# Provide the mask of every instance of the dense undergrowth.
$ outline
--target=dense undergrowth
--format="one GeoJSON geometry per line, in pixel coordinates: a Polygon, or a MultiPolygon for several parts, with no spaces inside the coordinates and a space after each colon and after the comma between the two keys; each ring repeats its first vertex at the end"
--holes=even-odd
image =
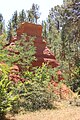
{"type": "Polygon", "coordinates": [[[44,108],[45,109],[50,109],[54,107],[53,104],[54,98],[55,100],[55,95],[52,93],[53,89],[53,88],[51,89],[49,82],[50,84],[50,76],[46,66],[44,65],[41,67],[36,69],[34,74],[31,72],[27,71],[25,74],[25,79],[26,79],[24,83],[23,84],[20,80],[18,83],[14,83],[14,82],[9,80],[8,73],[7,68],[6,70],[6,65],[2,65],[2,66],[0,66],[2,71],[1,75],[0,86],[0,117],[3,117],[7,112],[11,111],[13,113],[18,113],[21,108],[22,110],[22,107],[25,111],[28,110],[32,111],[44,108]],[[2,68],[3,67],[3,70],[2,68]]]}

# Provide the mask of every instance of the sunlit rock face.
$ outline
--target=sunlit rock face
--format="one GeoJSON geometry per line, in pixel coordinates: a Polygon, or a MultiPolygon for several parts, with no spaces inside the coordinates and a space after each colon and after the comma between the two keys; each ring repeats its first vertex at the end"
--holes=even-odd
{"type": "Polygon", "coordinates": [[[47,63],[53,67],[53,68],[58,66],[59,64],[56,59],[54,55],[49,49],[46,45],[46,41],[44,39],[43,41],[42,34],[42,26],[40,25],[38,25],[30,23],[25,22],[21,24],[17,31],[17,39],[13,39],[13,41],[20,39],[22,34],[25,33],[28,35],[26,36],[30,36],[35,37],[34,44],[34,45],[36,48],[36,52],[35,56],[37,59],[37,61],[35,61],[31,64],[34,66],[41,66],[43,62],[44,63],[47,63]]]}

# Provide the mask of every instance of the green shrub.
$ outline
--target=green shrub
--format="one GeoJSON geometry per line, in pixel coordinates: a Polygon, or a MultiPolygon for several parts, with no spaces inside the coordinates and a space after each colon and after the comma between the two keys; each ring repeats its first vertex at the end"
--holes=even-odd
{"type": "Polygon", "coordinates": [[[25,80],[24,84],[21,85],[21,91],[19,88],[20,92],[19,90],[20,100],[20,106],[21,106],[26,110],[30,110],[32,111],[40,109],[46,109],[50,108],[49,109],[53,108],[53,102],[55,98],[55,96],[53,92],[52,93],[53,89],[53,86],[51,89],[50,83],[51,75],[50,77],[49,70],[45,64],[42,65],[44,66],[35,69],[34,71],[36,72],[32,72],[26,71],[24,77],[25,75],[26,81],[25,80]]]}
{"type": "Polygon", "coordinates": [[[2,119],[9,110],[10,112],[15,101],[17,101],[17,98],[19,97],[15,96],[14,91],[14,86],[12,89],[12,83],[13,82],[9,81],[8,76],[9,70],[9,66],[5,64],[0,64],[0,119],[2,119]]]}

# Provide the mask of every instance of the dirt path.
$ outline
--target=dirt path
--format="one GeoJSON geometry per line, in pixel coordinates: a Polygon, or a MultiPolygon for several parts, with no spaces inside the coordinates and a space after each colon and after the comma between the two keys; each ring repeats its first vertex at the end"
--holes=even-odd
{"type": "MultiPolygon", "coordinates": [[[[25,114],[21,114],[15,115],[15,120],[80,120],[80,107],[73,106],[69,106],[66,104],[67,105],[63,104],[58,105],[61,107],[59,109],[51,110],[44,110],[33,112],[28,112],[25,114]]],[[[12,118],[11,120],[13,120],[12,118]]]]}
{"type": "Polygon", "coordinates": [[[23,115],[19,115],[15,116],[15,119],[18,120],[80,120],[80,107],[70,107],[72,108],[68,108],[56,110],[43,110],[32,113],[27,113],[23,115]]]}

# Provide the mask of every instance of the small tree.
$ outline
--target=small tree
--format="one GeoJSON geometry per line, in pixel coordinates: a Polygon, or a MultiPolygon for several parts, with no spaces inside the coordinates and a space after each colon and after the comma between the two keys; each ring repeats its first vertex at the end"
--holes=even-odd
{"type": "Polygon", "coordinates": [[[15,41],[14,45],[7,46],[9,47],[8,50],[9,48],[8,54],[7,58],[8,56],[8,58],[11,62],[11,64],[17,64],[20,70],[20,72],[23,76],[23,74],[25,70],[29,70],[32,65],[32,63],[35,59],[35,55],[34,57],[36,48],[34,46],[34,41],[33,43],[34,39],[33,37],[29,37],[24,34],[23,34],[20,40],[15,41]]]}
{"type": "Polygon", "coordinates": [[[32,6],[32,8],[31,9],[27,11],[28,17],[28,21],[33,23],[37,23],[37,20],[40,18],[39,7],[38,5],[33,3],[32,6]]]}
{"type": "Polygon", "coordinates": [[[55,99],[56,98],[54,93],[53,92],[54,87],[51,84],[50,79],[51,81],[51,76],[50,69],[44,64],[43,63],[42,67],[38,67],[33,69],[33,71],[29,72],[31,71],[25,71],[24,75],[26,80],[24,83],[24,85],[23,83],[20,92],[19,90],[20,100],[20,104],[25,110],[36,111],[34,110],[45,109],[50,109],[54,107],[54,104],[53,103],[55,99]]]}
{"type": "Polygon", "coordinates": [[[3,17],[3,16],[0,12],[0,36],[5,30],[5,23],[3,17]]]}
{"type": "Polygon", "coordinates": [[[21,12],[19,12],[18,21],[20,23],[24,22],[25,20],[26,22],[26,13],[23,8],[21,12]]]}

